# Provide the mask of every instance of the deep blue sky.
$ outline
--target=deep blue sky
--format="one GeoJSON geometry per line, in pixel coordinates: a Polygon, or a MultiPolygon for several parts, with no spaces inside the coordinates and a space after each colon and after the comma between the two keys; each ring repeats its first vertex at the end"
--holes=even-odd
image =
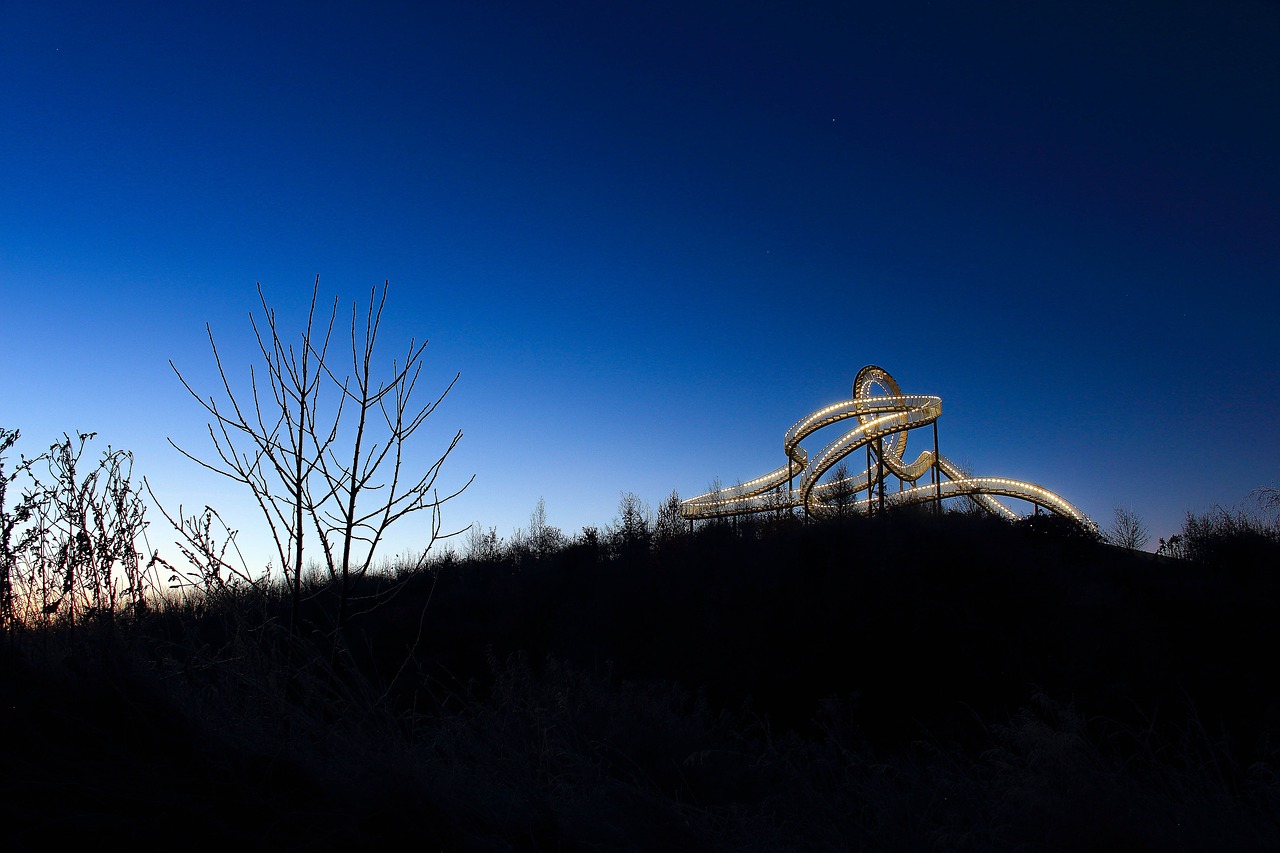
{"type": "Polygon", "coordinates": [[[247,380],[256,281],[287,318],[296,319],[318,273],[322,294],[349,302],[389,278],[392,321],[382,334],[388,359],[413,336],[426,337],[429,388],[463,374],[422,448],[424,459],[460,427],[466,435],[443,481],[477,480],[446,516],[457,527],[477,519],[509,534],[544,496],[550,521],[571,530],[612,518],[621,489],[655,502],[674,488],[687,496],[782,465],[782,431],[810,410],[848,396],[852,376],[867,362],[887,367],[908,391],[943,396],[942,450],[978,474],[1029,479],[1059,491],[1105,525],[1116,502],[1139,511],[1157,536],[1175,533],[1186,511],[1245,504],[1249,489],[1278,482],[1280,251],[1280,4],[1269,2],[806,3],[716,2],[402,3],[85,3],[20,1],[0,5],[0,284],[7,318],[0,339],[0,424],[23,429],[29,454],[64,430],[98,430],[100,443],[126,447],[169,501],[222,506],[249,531],[257,522],[232,485],[208,478],[166,446],[166,435],[202,453],[203,416],[168,370],[171,357],[198,387],[215,390],[203,324],[210,321],[228,363],[247,380]]]}

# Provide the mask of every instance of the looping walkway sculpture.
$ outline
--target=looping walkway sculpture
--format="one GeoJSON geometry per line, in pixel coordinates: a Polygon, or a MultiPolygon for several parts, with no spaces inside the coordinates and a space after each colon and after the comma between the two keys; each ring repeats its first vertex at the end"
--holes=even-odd
{"type": "Polygon", "coordinates": [[[1069,519],[1088,531],[1096,530],[1096,525],[1063,497],[1036,484],[1004,478],[972,477],[937,451],[937,422],[942,410],[939,396],[905,395],[889,372],[870,364],[858,372],[853,384],[853,399],[829,405],[806,416],[784,433],[785,466],[748,482],[700,495],[682,502],[681,515],[689,521],[803,507],[808,515],[822,518],[848,513],[869,513],[877,508],[941,501],[948,497],[968,496],[988,512],[1012,521],[1019,516],[996,497],[1020,498],[1069,519]],[[858,425],[824,447],[812,460],[800,442],[821,428],[854,417],[858,425]],[[866,448],[868,465],[862,473],[820,483],[821,478],[852,453],[866,448]],[[934,425],[934,449],[922,451],[912,463],[904,460],[909,430],[934,425]],[[892,492],[885,488],[889,474],[898,478],[901,489],[892,492]],[[928,485],[918,484],[928,474],[928,485]],[[886,393],[874,394],[876,386],[886,393]]]}

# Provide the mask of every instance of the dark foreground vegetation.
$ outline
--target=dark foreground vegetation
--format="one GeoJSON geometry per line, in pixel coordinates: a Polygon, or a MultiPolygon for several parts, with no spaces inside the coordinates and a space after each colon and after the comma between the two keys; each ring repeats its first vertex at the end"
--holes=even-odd
{"type": "Polygon", "coordinates": [[[115,613],[9,624],[0,654],[0,711],[3,715],[0,796],[6,850],[44,849],[55,841],[151,846],[187,839],[207,848],[350,849],[408,841],[421,850],[875,850],[1280,849],[1280,697],[1274,655],[1280,644],[1280,547],[1273,525],[1188,524],[1177,559],[1130,552],[1075,535],[1043,517],[1015,525],[973,516],[908,514],[807,525],[789,519],[750,527],[710,526],[690,534],[583,535],[542,548],[501,547],[364,578],[349,622],[337,632],[330,587],[313,580],[291,633],[289,589],[232,584],[115,613]]]}

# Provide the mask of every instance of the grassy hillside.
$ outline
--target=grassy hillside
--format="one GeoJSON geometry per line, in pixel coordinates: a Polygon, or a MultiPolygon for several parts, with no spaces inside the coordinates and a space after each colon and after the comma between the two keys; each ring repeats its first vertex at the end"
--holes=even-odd
{"type": "Polygon", "coordinates": [[[827,524],[713,525],[687,535],[605,541],[589,534],[542,552],[498,548],[485,559],[440,559],[423,571],[367,577],[359,591],[369,609],[336,633],[329,589],[313,583],[293,635],[284,590],[231,587],[133,613],[11,627],[0,654],[4,818],[8,849],[45,848],[52,839],[149,844],[194,837],[205,843],[297,849],[371,846],[409,837],[425,850],[1276,849],[1280,846],[1280,690],[1273,659],[1280,642],[1280,548],[1274,533],[1195,538],[1187,559],[1160,558],[1101,545],[1043,518],[1015,525],[973,516],[908,514],[827,524]]]}

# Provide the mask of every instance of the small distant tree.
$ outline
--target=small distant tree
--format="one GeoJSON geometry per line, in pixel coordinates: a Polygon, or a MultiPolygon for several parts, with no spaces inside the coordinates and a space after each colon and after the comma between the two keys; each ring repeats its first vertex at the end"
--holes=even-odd
{"type": "Polygon", "coordinates": [[[503,541],[496,528],[491,526],[487,530],[477,521],[467,529],[465,554],[468,560],[475,562],[495,561],[501,557],[503,545],[503,541]]]}
{"type": "Polygon", "coordinates": [[[527,540],[532,553],[540,558],[546,557],[560,550],[564,545],[566,540],[562,531],[557,527],[548,523],[544,498],[540,497],[530,519],[530,525],[527,540]]]}
{"type": "Polygon", "coordinates": [[[289,342],[258,285],[262,317],[249,316],[264,364],[249,367],[249,393],[235,391],[208,323],[206,329],[220,381],[223,400],[196,392],[171,360],[170,364],[185,388],[212,418],[208,426],[215,458],[206,460],[170,442],[185,457],[244,486],[257,504],[269,528],[292,598],[291,626],[296,630],[305,557],[317,549],[339,592],[337,628],[344,626],[355,585],[367,572],[389,527],[412,513],[426,511],[430,516],[424,552],[442,535],[441,507],[471,484],[441,496],[435,487],[442,465],[463,436],[458,430],[443,452],[425,468],[409,473],[406,450],[411,440],[456,383],[458,375],[426,406],[413,403],[426,342],[410,341],[402,361],[394,358],[385,374],[375,370],[374,354],[388,291],[373,289],[363,317],[356,303],[351,308],[349,361],[345,367],[329,352],[339,303],[336,296],[327,322],[317,323],[318,276],[303,331],[296,344],[289,342]]]}
{"type": "Polygon", "coordinates": [[[754,531],[754,519],[752,514],[742,511],[752,503],[738,498],[744,490],[744,482],[739,478],[731,489],[734,511],[731,522],[735,531],[740,534],[746,531],[754,531]]]}
{"type": "Polygon", "coordinates": [[[1114,518],[1112,525],[1108,528],[1104,535],[1107,542],[1113,545],[1131,550],[1141,550],[1148,544],[1150,537],[1148,529],[1138,514],[1124,506],[1116,505],[1113,510],[1114,518]]]}
{"type": "Polygon", "coordinates": [[[830,480],[834,487],[830,494],[830,502],[835,509],[835,514],[839,517],[844,518],[853,515],[856,502],[856,495],[852,483],[849,478],[849,470],[846,462],[842,459],[833,469],[830,480]]]}
{"type": "MultiPolygon", "coordinates": [[[[725,499],[725,490],[721,480],[717,475],[709,484],[708,489],[709,498],[712,503],[717,503],[725,499]]],[[[728,517],[721,515],[713,515],[708,523],[713,526],[728,525],[729,521],[728,517]]]]}
{"type": "Polygon", "coordinates": [[[1181,559],[1187,559],[1187,553],[1186,548],[1181,534],[1173,534],[1167,539],[1161,537],[1158,541],[1157,554],[1163,556],[1181,559]]]}
{"type": "Polygon", "coordinates": [[[680,513],[681,501],[678,492],[674,490],[659,504],[653,534],[654,543],[659,547],[664,547],[675,541],[684,534],[687,528],[687,523],[680,513]]]}
{"type": "Polygon", "coordinates": [[[616,550],[622,552],[648,546],[652,529],[652,518],[649,506],[634,493],[627,491],[621,493],[618,509],[618,515],[609,527],[610,539],[616,550]]]}
{"type": "Polygon", "coordinates": [[[770,523],[775,528],[783,523],[790,513],[790,508],[787,501],[787,494],[783,485],[778,485],[764,494],[761,499],[767,513],[766,517],[770,523]]]}
{"type": "Polygon", "coordinates": [[[585,550],[597,561],[603,559],[605,553],[604,544],[599,529],[592,524],[584,527],[575,539],[573,543],[575,547],[585,550]]]}

